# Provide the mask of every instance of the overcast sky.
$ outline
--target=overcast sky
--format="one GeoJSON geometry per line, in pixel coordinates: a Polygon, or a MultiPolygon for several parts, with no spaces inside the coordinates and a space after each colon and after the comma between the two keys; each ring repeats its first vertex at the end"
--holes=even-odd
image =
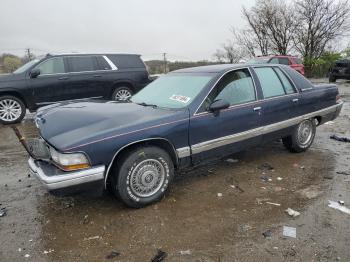
{"type": "Polygon", "coordinates": [[[60,52],[107,52],[138,53],[143,55],[144,59],[161,58],[161,53],[166,52],[170,60],[193,60],[212,59],[212,55],[218,47],[230,37],[230,26],[240,27],[244,25],[241,13],[242,5],[249,7],[253,5],[256,0],[101,0],[97,1],[89,0],[30,0],[1,0],[0,31],[0,53],[10,52],[22,55],[27,47],[33,48],[35,53],[60,52]]]}

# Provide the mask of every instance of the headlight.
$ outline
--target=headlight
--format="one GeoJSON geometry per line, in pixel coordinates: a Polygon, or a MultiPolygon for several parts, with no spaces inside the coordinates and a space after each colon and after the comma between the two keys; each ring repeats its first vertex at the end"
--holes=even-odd
{"type": "Polygon", "coordinates": [[[57,152],[54,148],[50,147],[50,151],[51,157],[54,163],[60,168],[65,171],[69,171],[82,169],[89,168],[90,164],[86,156],[82,153],[61,153],[57,152]]]}

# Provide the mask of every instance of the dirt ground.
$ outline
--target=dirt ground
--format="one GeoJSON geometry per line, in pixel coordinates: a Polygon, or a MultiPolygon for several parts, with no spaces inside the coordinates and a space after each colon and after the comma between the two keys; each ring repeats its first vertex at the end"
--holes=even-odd
{"type": "MultiPolygon", "coordinates": [[[[306,153],[291,154],[278,142],[240,153],[218,163],[178,175],[168,194],[161,202],[142,209],[129,209],[107,194],[101,197],[83,196],[61,198],[50,195],[34,177],[28,176],[27,156],[9,127],[0,126],[0,208],[6,207],[7,215],[0,218],[0,261],[151,261],[159,249],[167,253],[166,261],[350,261],[350,215],[328,207],[328,200],[343,200],[350,209],[350,175],[337,174],[342,171],[350,173],[350,144],[329,139],[330,134],[350,136],[350,82],[339,82],[340,92],[345,103],[341,115],[333,123],[329,123],[318,128],[314,144],[306,153]],[[282,236],[283,226],[296,227],[296,238],[282,236]],[[288,207],[301,212],[300,216],[292,218],[285,211],[288,207]],[[273,181],[262,181],[261,176],[269,176],[273,181]]],[[[28,136],[35,136],[36,130],[30,116],[18,127],[28,136]]]]}

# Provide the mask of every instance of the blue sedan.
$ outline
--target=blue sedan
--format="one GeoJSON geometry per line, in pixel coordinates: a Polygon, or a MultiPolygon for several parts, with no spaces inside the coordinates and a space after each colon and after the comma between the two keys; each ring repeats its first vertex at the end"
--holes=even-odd
{"type": "Polygon", "coordinates": [[[56,104],[39,110],[35,120],[41,136],[34,141],[28,141],[30,155],[29,164],[31,170],[46,187],[50,191],[56,193],[70,193],[77,190],[88,190],[95,192],[106,189],[112,190],[117,197],[130,207],[142,207],[161,199],[170,185],[176,170],[193,167],[226,156],[244,149],[281,138],[286,148],[292,152],[302,152],[308,149],[313,143],[317,126],[337,117],[342,106],[337,87],[333,85],[315,86],[295,70],[283,65],[218,65],[184,69],[172,72],[157,79],[127,101],[119,102],[113,101],[105,102],[97,101],[56,104]]]}

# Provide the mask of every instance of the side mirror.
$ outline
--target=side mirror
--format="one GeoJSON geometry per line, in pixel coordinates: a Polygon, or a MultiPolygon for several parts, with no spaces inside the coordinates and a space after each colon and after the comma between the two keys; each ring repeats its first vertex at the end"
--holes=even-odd
{"type": "Polygon", "coordinates": [[[32,71],[31,69],[30,76],[31,78],[35,78],[39,76],[40,74],[40,69],[33,69],[32,71]]]}
{"type": "Polygon", "coordinates": [[[214,112],[212,113],[216,114],[221,110],[228,108],[230,106],[229,102],[223,99],[219,99],[215,101],[210,105],[210,107],[209,108],[211,112],[214,112]]]}

